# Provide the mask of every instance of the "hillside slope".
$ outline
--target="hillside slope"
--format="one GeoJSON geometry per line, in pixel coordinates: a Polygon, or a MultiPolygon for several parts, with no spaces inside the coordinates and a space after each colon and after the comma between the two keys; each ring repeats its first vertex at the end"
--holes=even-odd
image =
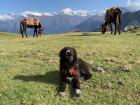
{"type": "Polygon", "coordinates": [[[94,105],[126,105],[130,104],[132,105],[136,105],[140,104],[140,99],[139,101],[140,93],[140,56],[140,42],[139,38],[140,36],[140,32],[135,33],[123,33],[119,35],[114,36],[107,33],[103,35],[99,33],[67,33],[59,35],[49,35],[37,38],[31,38],[33,37],[25,38],[21,38],[21,35],[14,34],[10,33],[0,33],[0,96],[0,103],[3,105],[54,105],[94,105]],[[59,56],[58,58],[59,51],[65,46],[70,46],[76,48],[79,57],[89,62],[94,66],[95,65],[102,66],[106,71],[103,73],[94,72],[93,76],[90,80],[86,81],[81,81],[81,90],[83,94],[80,98],[71,97],[70,93],[71,89],[67,87],[64,97],[60,97],[56,96],[56,89],[59,84],[59,56]],[[125,72],[128,71],[120,68],[127,65],[129,65],[130,72],[125,72]]]}
{"type": "Polygon", "coordinates": [[[101,26],[99,25],[103,24],[104,20],[103,18],[105,17],[102,16],[94,16],[87,19],[87,20],[79,24],[73,28],[73,31],[88,32],[92,32],[99,31],[97,30],[100,26],[101,29],[101,26]]]}
{"type": "Polygon", "coordinates": [[[122,15],[122,28],[123,28],[128,25],[140,26],[140,18],[139,20],[140,15],[140,11],[135,11],[137,12],[128,12],[122,15]]]}

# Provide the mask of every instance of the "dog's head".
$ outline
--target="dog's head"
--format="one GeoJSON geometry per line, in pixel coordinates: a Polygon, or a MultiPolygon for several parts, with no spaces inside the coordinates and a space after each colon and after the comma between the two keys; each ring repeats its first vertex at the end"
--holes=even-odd
{"type": "Polygon", "coordinates": [[[77,61],[77,53],[75,49],[71,47],[64,47],[60,52],[59,54],[60,58],[61,59],[67,63],[71,63],[75,61],[77,61]]]}

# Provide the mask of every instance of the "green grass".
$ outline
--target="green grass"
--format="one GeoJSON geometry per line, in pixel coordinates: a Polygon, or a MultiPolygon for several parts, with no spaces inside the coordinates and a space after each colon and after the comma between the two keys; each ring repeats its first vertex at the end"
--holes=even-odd
{"type": "Polygon", "coordinates": [[[37,38],[33,38],[31,37],[27,38],[23,38],[19,35],[10,33],[0,33],[0,105],[140,105],[140,36],[140,32],[135,33],[123,33],[120,35],[110,35],[110,32],[103,35],[99,33],[67,33],[59,35],[49,35],[37,38]],[[58,53],[64,46],[68,46],[75,47],[77,51],[79,57],[89,62],[93,65],[101,66],[105,69],[105,73],[94,72],[93,78],[85,82],[86,81],[81,81],[81,90],[84,94],[80,97],[71,97],[70,92],[69,86],[68,85],[65,93],[67,94],[63,97],[56,96],[56,90],[59,84],[59,60],[58,53]],[[129,72],[122,71],[119,67],[127,64],[131,65],[133,69],[129,72]]]}

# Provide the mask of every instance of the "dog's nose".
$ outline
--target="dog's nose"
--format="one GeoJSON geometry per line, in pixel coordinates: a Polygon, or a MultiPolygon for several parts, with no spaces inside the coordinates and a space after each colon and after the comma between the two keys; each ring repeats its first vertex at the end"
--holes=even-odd
{"type": "Polygon", "coordinates": [[[69,50],[66,51],[66,56],[71,56],[71,51],[69,50]]]}

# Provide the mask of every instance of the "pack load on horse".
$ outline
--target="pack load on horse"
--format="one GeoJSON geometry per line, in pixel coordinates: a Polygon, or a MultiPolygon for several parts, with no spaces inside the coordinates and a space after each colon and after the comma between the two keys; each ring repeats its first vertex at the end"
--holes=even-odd
{"type": "Polygon", "coordinates": [[[116,35],[116,33],[117,29],[120,35],[121,33],[120,29],[121,27],[121,14],[122,12],[120,8],[116,7],[116,9],[114,6],[113,8],[107,9],[105,15],[104,21],[105,19],[105,21],[103,25],[101,25],[102,27],[102,34],[104,34],[107,30],[108,28],[106,27],[110,26],[111,34],[113,33],[112,24],[113,23],[115,27],[114,35],[116,35]]]}
{"type": "MultiPolygon", "coordinates": [[[[26,32],[26,28],[34,28],[34,32],[33,37],[35,37],[35,34],[38,38],[38,30],[42,29],[41,23],[40,24],[40,19],[38,18],[33,18],[35,19],[29,18],[27,18],[23,19],[20,23],[20,31],[22,35],[23,38],[25,33],[26,37],[28,37],[26,32]]],[[[44,30],[42,30],[42,31],[43,31],[44,30]]],[[[42,34],[42,33],[41,32],[41,34],[42,34]]]]}

